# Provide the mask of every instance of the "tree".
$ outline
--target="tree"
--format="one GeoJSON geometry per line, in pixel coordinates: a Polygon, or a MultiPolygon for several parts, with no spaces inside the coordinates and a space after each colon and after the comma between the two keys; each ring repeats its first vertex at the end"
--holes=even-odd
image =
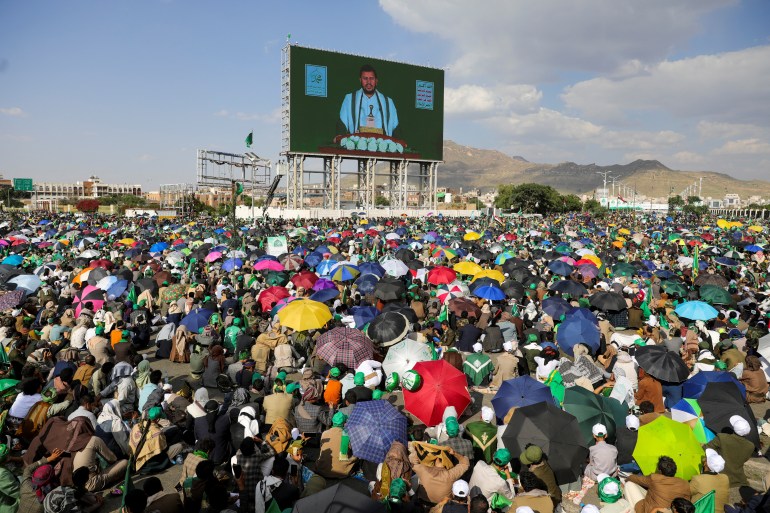
{"type": "Polygon", "coordinates": [[[685,203],[684,199],[680,195],[676,195],[668,198],[668,204],[669,212],[683,207],[685,203]]]}
{"type": "Polygon", "coordinates": [[[598,214],[606,212],[607,209],[601,205],[601,203],[597,200],[592,198],[588,198],[583,205],[583,209],[594,214],[598,214]]]}
{"type": "Polygon", "coordinates": [[[100,204],[99,200],[93,199],[85,199],[78,201],[76,205],[76,209],[81,212],[92,213],[98,211],[100,204]]]}
{"type": "Polygon", "coordinates": [[[378,206],[390,206],[390,200],[386,197],[382,195],[378,195],[375,199],[375,205],[378,206]]]}
{"type": "Polygon", "coordinates": [[[699,196],[691,195],[687,197],[686,202],[689,205],[696,205],[701,203],[701,199],[699,196]]]}
{"type": "Polygon", "coordinates": [[[562,212],[575,212],[583,210],[583,202],[577,195],[573,194],[570,194],[561,196],[562,208],[562,212]]]}
{"type": "Polygon", "coordinates": [[[524,213],[531,213],[546,214],[550,212],[558,212],[562,210],[564,204],[560,195],[556,190],[551,187],[533,183],[527,183],[516,186],[514,185],[500,185],[498,188],[498,195],[495,201],[495,206],[499,208],[511,208],[516,211],[520,211],[524,213]]]}

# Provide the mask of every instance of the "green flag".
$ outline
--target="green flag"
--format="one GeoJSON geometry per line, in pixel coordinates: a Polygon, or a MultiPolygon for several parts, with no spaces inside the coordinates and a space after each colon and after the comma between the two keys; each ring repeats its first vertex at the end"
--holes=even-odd
{"type": "Polygon", "coordinates": [[[238,182],[236,182],[235,187],[236,196],[238,196],[242,194],[244,189],[242,184],[238,182]]]}
{"type": "Polygon", "coordinates": [[[252,146],[253,140],[253,131],[247,135],[247,136],[245,140],[246,146],[248,148],[250,148],[252,146]]]}

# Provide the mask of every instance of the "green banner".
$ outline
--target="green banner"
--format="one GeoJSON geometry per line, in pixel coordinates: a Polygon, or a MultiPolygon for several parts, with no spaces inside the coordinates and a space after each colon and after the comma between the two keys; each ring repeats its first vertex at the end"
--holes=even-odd
{"type": "Polygon", "coordinates": [[[267,237],[267,248],[266,253],[273,256],[277,257],[283,254],[288,252],[288,248],[287,239],[285,236],[279,236],[277,237],[267,237]]]}

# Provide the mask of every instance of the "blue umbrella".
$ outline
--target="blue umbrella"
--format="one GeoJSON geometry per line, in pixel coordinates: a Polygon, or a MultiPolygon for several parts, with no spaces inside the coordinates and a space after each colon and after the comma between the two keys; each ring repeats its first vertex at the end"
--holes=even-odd
{"type": "Polygon", "coordinates": [[[737,386],[745,401],[746,395],[746,391],[745,387],[741,382],[737,380],[733,373],[722,371],[700,371],[692,377],[685,381],[682,387],[683,397],[686,398],[698,399],[705,390],[709,382],[732,382],[737,386]]]}
{"type": "Polygon", "coordinates": [[[375,275],[381,279],[385,274],[385,269],[377,262],[365,262],[357,266],[361,274],[371,274],[375,275]]]}
{"type": "Polygon", "coordinates": [[[491,300],[502,300],[506,298],[505,293],[499,288],[495,286],[491,285],[484,285],[476,288],[473,292],[474,295],[481,298],[491,300]]]}
{"type": "Polygon", "coordinates": [[[267,254],[261,256],[254,262],[256,263],[261,261],[268,260],[279,261],[279,259],[275,256],[267,254]]]}
{"type": "Polygon", "coordinates": [[[491,402],[496,416],[500,424],[511,408],[531,405],[543,402],[554,404],[554,400],[549,387],[529,376],[521,376],[516,378],[507,380],[503,382],[491,402]]]}
{"type": "Polygon", "coordinates": [[[51,223],[51,221],[46,219],[42,220],[37,224],[42,225],[46,225],[50,223],[51,223]]]}
{"type": "Polygon", "coordinates": [[[649,260],[646,260],[644,259],[640,261],[651,271],[657,270],[656,269],[657,267],[655,263],[649,260]]]}
{"type": "Polygon", "coordinates": [[[761,251],[763,251],[763,248],[757,245],[748,245],[743,249],[746,251],[748,251],[753,253],[761,251]]]}
{"type": "Polygon", "coordinates": [[[123,280],[119,280],[109,287],[106,292],[108,296],[113,296],[117,298],[123,294],[127,289],[130,283],[126,280],[122,279],[123,280]]]}
{"type": "Polygon", "coordinates": [[[357,287],[360,292],[364,294],[372,294],[379,280],[377,276],[373,274],[362,274],[354,283],[357,287]]]}
{"type": "Polygon", "coordinates": [[[337,298],[340,294],[338,289],[324,289],[313,293],[310,297],[310,299],[316,301],[323,303],[331,300],[337,298]]]}
{"type": "Polygon", "coordinates": [[[330,277],[333,281],[337,282],[350,281],[354,280],[360,273],[357,267],[351,264],[342,262],[334,266],[330,273],[330,277]]]}
{"type": "Polygon", "coordinates": [[[359,402],[350,415],[345,427],[350,439],[350,444],[354,456],[375,463],[382,463],[393,441],[399,441],[407,446],[407,418],[386,400],[374,400],[359,402]]]}
{"type": "Polygon", "coordinates": [[[556,260],[549,263],[547,267],[555,274],[562,276],[569,276],[575,268],[562,260],[556,260]]]}
{"type": "Polygon", "coordinates": [[[309,254],[305,257],[305,264],[309,267],[314,268],[323,260],[323,256],[318,253],[314,252],[309,254]]]}
{"type": "Polygon", "coordinates": [[[7,282],[16,284],[18,290],[19,289],[24,290],[26,294],[31,294],[35,292],[39,289],[42,284],[41,279],[37,275],[33,274],[26,275],[18,275],[7,282]]]}
{"type": "Polygon", "coordinates": [[[574,308],[566,313],[564,321],[558,326],[557,337],[557,341],[560,347],[569,355],[573,356],[573,349],[576,344],[581,343],[591,348],[594,354],[598,351],[600,344],[600,333],[596,316],[589,310],[585,308],[574,308]]]}
{"type": "Polygon", "coordinates": [[[361,329],[367,324],[371,322],[380,313],[376,307],[368,306],[360,306],[358,307],[352,307],[350,310],[354,320],[356,328],[361,329]]]}
{"type": "Polygon", "coordinates": [[[542,303],[542,310],[552,317],[554,319],[559,319],[563,315],[564,315],[573,308],[567,301],[559,297],[551,297],[546,299],[542,303]]]}
{"type": "Polygon", "coordinates": [[[208,325],[210,317],[214,312],[207,309],[197,309],[192,311],[180,322],[180,326],[185,326],[188,330],[194,334],[198,334],[200,329],[208,325]]]}
{"type": "Polygon", "coordinates": [[[168,248],[169,244],[165,242],[160,242],[153,244],[150,248],[150,252],[156,253],[157,252],[161,252],[168,248]]]}
{"type": "Polygon", "coordinates": [[[238,258],[231,258],[226,260],[222,265],[222,269],[228,272],[231,272],[236,269],[240,269],[243,265],[243,261],[238,258]]]}
{"type": "Polygon", "coordinates": [[[298,246],[291,252],[294,254],[299,255],[304,257],[310,253],[309,249],[302,246],[298,246]]]}
{"type": "Polygon", "coordinates": [[[7,257],[2,261],[2,264],[14,266],[16,266],[20,265],[23,261],[23,257],[20,255],[11,255],[7,257]]]}
{"type": "Polygon", "coordinates": [[[717,310],[707,303],[700,301],[690,301],[681,304],[676,307],[675,312],[679,317],[683,317],[692,320],[700,320],[705,321],[713,319],[718,316],[717,310]]]}
{"type": "Polygon", "coordinates": [[[317,265],[316,266],[316,272],[320,275],[326,275],[328,276],[334,266],[336,266],[338,262],[334,260],[324,260],[317,265]]]}
{"type": "Polygon", "coordinates": [[[739,265],[737,261],[730,258],[724,257],[720,257],[715,259],[715,262],[721,265],[727,266],[730,267],[734,267],[739,265]]]}
{"type": "Polygon", "coordinates": [[[324,245],[319,245],[319,246],[315,248],[314,252],[319,254],[322,255],[327,253],[330,254],[332,253],[328,246],[324,245]]]}
{"type": "Polygon", "coordinates": [[[668,279],[673,277],[677,277],[675,273],[668,270],[658,270],[654,272],[657,276],[663,279],[668,279]]]}

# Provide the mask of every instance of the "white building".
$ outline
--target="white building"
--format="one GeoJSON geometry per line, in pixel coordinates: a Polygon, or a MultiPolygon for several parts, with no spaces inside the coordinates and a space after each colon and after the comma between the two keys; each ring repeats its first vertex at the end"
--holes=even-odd
{"type": "Polygon", "coordinates": [[[34,183],[34,189],[38,200],[69,198],[98,198],[113,195],[127,195],[142,196],[141,184],[104,184],[98,176],[92,176],[82,182],[67,183],[59,182],[38,182],[34,183]]]}

